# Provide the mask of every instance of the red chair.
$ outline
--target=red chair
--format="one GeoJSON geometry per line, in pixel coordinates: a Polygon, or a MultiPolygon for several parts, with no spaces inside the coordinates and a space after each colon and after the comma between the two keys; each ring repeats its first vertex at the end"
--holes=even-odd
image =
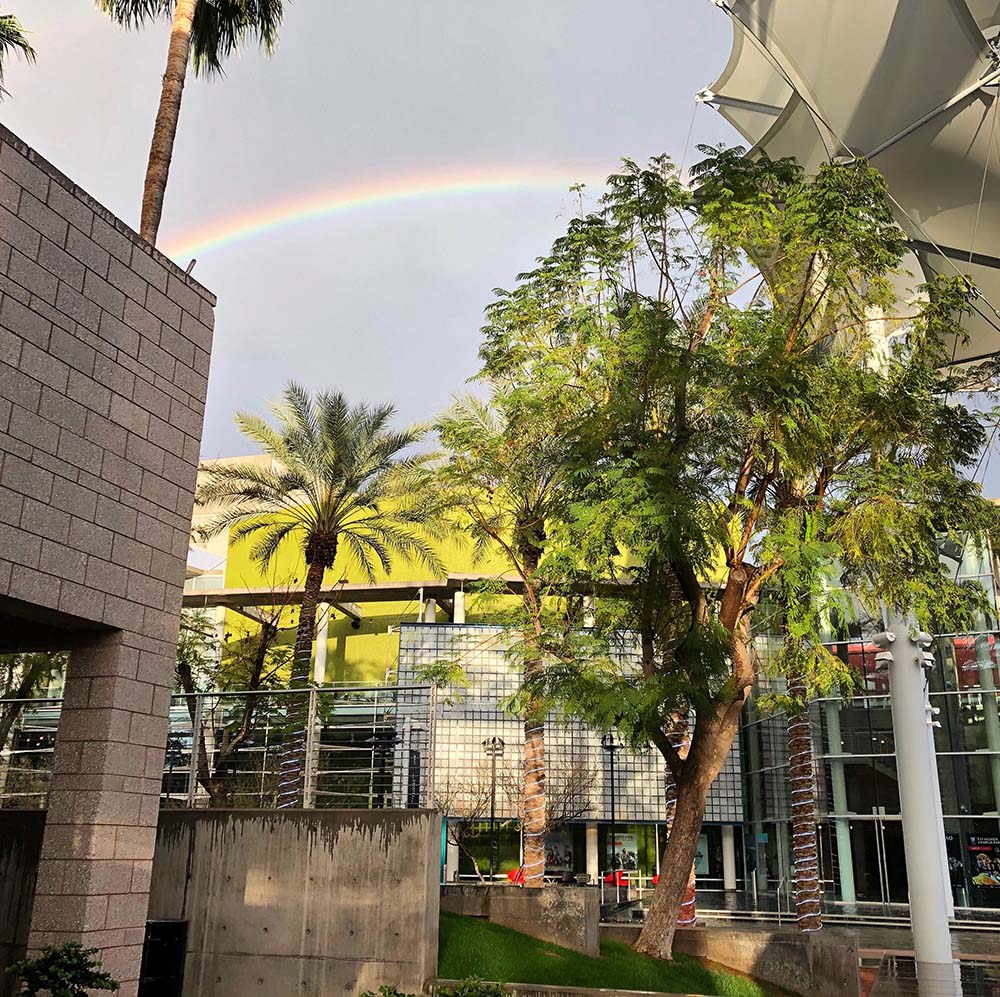
{"type": "Polygon", "coordinates": [[[628,876],[621,870],[616,870],[609,873],[604,876],[604,883],[608,885],[621,886],[629,886],[629,881],[628,876]]]}
{"type": "Polygon", "coordinates": [[[516,869],[509,870],[507,874],[510,883],[514,885],[524,885],[524,870],[523,866],[516,869]]]}

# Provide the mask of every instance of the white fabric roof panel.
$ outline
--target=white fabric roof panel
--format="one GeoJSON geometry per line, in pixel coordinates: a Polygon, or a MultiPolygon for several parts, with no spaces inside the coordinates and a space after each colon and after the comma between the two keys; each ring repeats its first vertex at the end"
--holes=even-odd
{"type": "Polygon", "coordinates": [[[967,0],[967,5],[978,26],[983,30],[1000,24],[1000,0],[967,0]]]}
{"type": "MultiPolygon", "coordinates": [[[[997,86],[975,89],[979,80],[995,69],[991,50],[980,27],[1000,22],[1000,0],[799,0],[732,0],[727,4],[737,38],[730,61],[713,90],[728,96],[738,81],[741,100],[767,103],[787,80],[791,85],[783,112],[762,135],[759,122],[719,108],[753,146],[774,158],[792,155],[810,172],[831,156],[851,152],[863,156],[896,139],[872,159],[886,177],[898,206],[897,219],[912,239],[943,249],[920,253],[924,273],[969,273],[989,302],[1000,303],[1000,254],[1000,130],[997,86]],[[954,105],[898,138],[916,123],[952,100],[954,105]]],[[[955,355],[960,362],[1000,351],[1000,321],[988,303],[979,301],[979,313],[965,322],[972,340],[955,355]]]]}
{"type": "Polygon", "coordinates": [[[732,0],[731,13],[756,36],[781,67],[793,86],[841,139],[855,152],[866,152],[978,79],[988,68],[986,42],[964,0],[732,0]]]}

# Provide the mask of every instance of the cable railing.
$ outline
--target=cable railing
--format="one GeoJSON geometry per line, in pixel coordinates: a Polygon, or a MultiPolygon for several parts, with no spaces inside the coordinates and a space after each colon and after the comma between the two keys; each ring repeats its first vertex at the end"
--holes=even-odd
{"type": "MultiPolygon", "coordinates": [[[[308,808],[409,808],[430,806],[435,726],[436,689],[428,685],[378,686],[340,686],[300,690],[268,690],[177,694],[172,697],[161,789],[162,808],[276,808],[279,765],[286,740],[305,725],[304,806],[308,808]]],[[[0,749],[0,808],[38,809],[45,808],[62,703],[61,699],[0,700],[0,729],[9,728],[0,749]]]]}

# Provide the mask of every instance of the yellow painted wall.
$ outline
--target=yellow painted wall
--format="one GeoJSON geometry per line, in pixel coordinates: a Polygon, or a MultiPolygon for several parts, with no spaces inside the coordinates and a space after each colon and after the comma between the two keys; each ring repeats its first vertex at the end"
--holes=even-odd
{"type": "MultiPolygon", "coordinates": [[[[417,622],[420,608],[416,588],[410,602],[361,604],[365,616],[356,630],[350,619],[336,612],[331,615],[327,648],[326,682],[366,684],[383,681],[388,673],[394,673],[398,651],[398,633],[388,633],[389,626],[397,627],[401,622],[417,622]]],[[[286,541],[279,550],[266,574],[250,558],[253,540],[242,543],[230,543],[225,571],[225,588],[263,587],[272,586],[276,591],[302,585],[305,571],[301,548],[297,543],[286,541]]],[[[472,563],[471,551],[456,540],[451,540],[439,546],[438,553],[445,566],[445,573],[472,573],[492,576],[508,573],[511,569],[501,557],[493,557],[476,565],[472,563]]],[[[399,558],[393,558],[393,569],[390,575],[376,567],[376,581],[415,582],[441,580],[430,568],[399,558]]],[[[332,587],[339,581],[362,583],[369,579],[346,551],[340,551],[333,569],[327,571],[323,584],[332,587]]],[[[466,623],[489,622],[475,595],[469,594],[466,599],[466,623]]],[[[447,614],[439,607],[436,621],[447,622],[447,614]]],[[[294,642],[294,630],[289,630],[282,635],[290,643],[294,642]]],[[[231,622],[227,614],[227,630],[232,630],[231,622]]]]}

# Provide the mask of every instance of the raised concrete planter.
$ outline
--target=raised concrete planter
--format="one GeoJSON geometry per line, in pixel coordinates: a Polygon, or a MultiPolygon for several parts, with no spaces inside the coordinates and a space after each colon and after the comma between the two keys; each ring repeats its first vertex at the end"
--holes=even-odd
{"type": "MultiPolygon", "coordinates": [[[[745,930],[720,927],[677,929],[674,942],[674,952],[695,956],[807,997],[861,997],[857,938],[841,935],[803,934],[793,930],[745,930]]],[[[601,936],[634,944],[641,930],[640,926],[620,925],[601,925],[601,936]]]]}
{"type": "Polygon", "coordinates": [[[583,887],[547,886],[539,890],[528,890],[512,886],[491,886],[464,885],[442,887],[441,910],[468,916],[486,917],[491,921],[543,940],[593,956],[599,955],[600,930],[599,925],[599,894],[596,890],[583,887]]]}

